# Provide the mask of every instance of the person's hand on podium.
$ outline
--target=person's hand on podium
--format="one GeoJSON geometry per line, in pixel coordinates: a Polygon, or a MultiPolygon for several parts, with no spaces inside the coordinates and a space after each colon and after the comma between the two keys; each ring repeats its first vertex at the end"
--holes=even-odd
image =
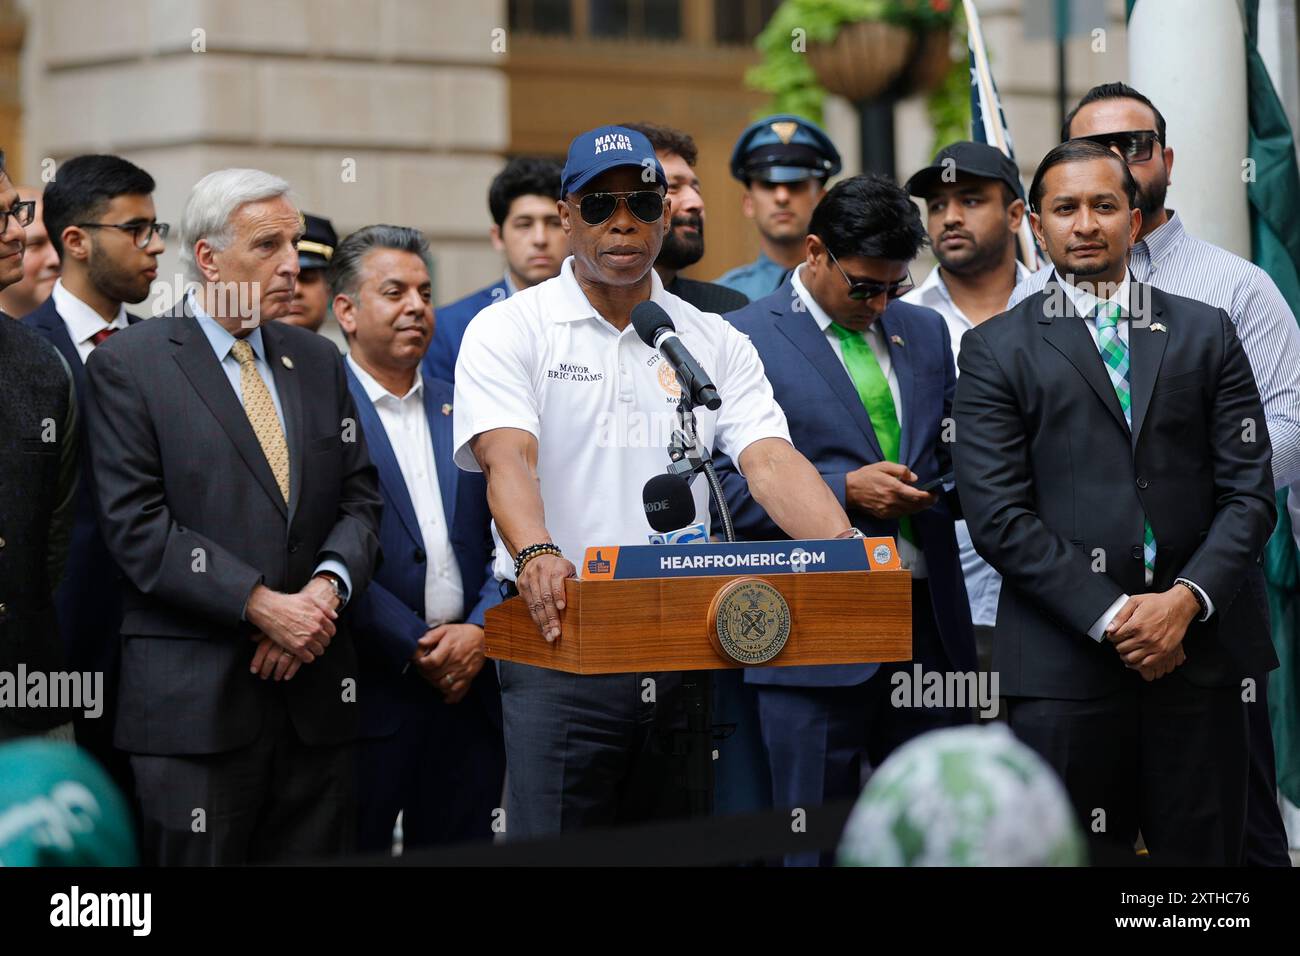
{"type": "Polygon", "coordinates": [[[516,586],[541,634],[550,643],[559,638],[561,633],[559,612],[565,608],[565,579],[576,576],[576,569],[572,562],[561,555],[546,553],[529,560],[516,581],[516,586]]]}

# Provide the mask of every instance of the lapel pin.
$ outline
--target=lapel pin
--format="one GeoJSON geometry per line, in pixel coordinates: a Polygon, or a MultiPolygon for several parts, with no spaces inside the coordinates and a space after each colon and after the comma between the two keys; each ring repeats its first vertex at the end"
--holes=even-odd
{"type": "Polygon", "coordinates": [[[890,336],[890,341],[895,345],[901,348],[905,346],[905,342],[901,336],[895,334],[890,336]]]}
{"type": "Polygon", "coordinates": [[[452,404],[448,403],[444,403],[441,408],[442,413],[444,416],[451,415],[453,408],[452,404]]]}
{"type": "Polygon", "coordinates": [[[287,355],[281,357],[281,361],[285,368],[291,370],[294,368],[294,364],[291,358],[287,355]]]}
{"type": "Polygon", "coordinates": [[[1151,324],[1150,328],[1152,332],[1158,332],[1163,333],[1167,332],[1166,326],[1162,323],[1157,322],[1151,324]]]}

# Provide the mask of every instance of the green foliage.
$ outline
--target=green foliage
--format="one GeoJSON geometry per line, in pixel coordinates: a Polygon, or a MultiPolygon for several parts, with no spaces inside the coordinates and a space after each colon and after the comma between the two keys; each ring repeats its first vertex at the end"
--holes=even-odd
{"type": "MultiPolygon", "coordinates": [[[[965,30],[958,0],[784,0],[755,42],[764,62],[748,71],[745,82],[752,88],[768,93],[772,98],[763,113],[792,113],[822,123],[825,89],[821,87],[803,51],[807,44],[832,42],[844,24],[867,20],[887,22],[918,32],[934,30],[965,30]]],[[[928,108],[937,139],[942,142],[965,137],[969,124],[968,75],[964,58],[954,65],[943,85],[929,97],[928,108]]]]}

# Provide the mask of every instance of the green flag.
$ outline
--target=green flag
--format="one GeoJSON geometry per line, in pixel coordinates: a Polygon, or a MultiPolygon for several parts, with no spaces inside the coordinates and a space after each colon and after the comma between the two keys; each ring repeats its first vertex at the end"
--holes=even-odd
{"type": "MultiPolygon", "coordinates": [[[[1248,157],[1253,161],[1254,177],[1246,185],[1250,205],[1253,261],[1271,276],[1294,314],[1300,316],[1300,218],[1300,174],[1292,131],[1257,46],[1258,0],[1245,0],[1249,129],[1248,157]]],[[[1279,790],[1292,804],[1300,804],[1300,560],[1287,510],[1287,490],[1278,491],[1279,523],[1265,553],[1265,570],[1272,623],[1272,636],[1282,666],[1269,677],[1269,710],[1274,736],[1279,790]]]]}

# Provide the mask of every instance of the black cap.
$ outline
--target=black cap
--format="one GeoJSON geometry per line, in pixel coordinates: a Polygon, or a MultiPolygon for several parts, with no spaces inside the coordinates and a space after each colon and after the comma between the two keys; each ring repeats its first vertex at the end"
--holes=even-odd
{"type": "Polygon", "coordinates": [[[299,266],[302,270],[327,268],[338,243],[337,233],[329,220],[312,214],[303,213],[305,231],[297,246],[299,254],[299,266]]]}
{"type": "Polygon", "coordinates": [[[955,181],[955,173],[999,181],[1007,184],[1019,199],[1025,198],[1018,168],[1012,160],[995,147],[985,144],[968,141],[959,141],[948,146],[937,153],[931,165],[915,173],[904,186],[909,194],[924,199],[930,196],[940,181],[955,181]],[[944,180],[945,172],[948,178],[944,180]]]}

